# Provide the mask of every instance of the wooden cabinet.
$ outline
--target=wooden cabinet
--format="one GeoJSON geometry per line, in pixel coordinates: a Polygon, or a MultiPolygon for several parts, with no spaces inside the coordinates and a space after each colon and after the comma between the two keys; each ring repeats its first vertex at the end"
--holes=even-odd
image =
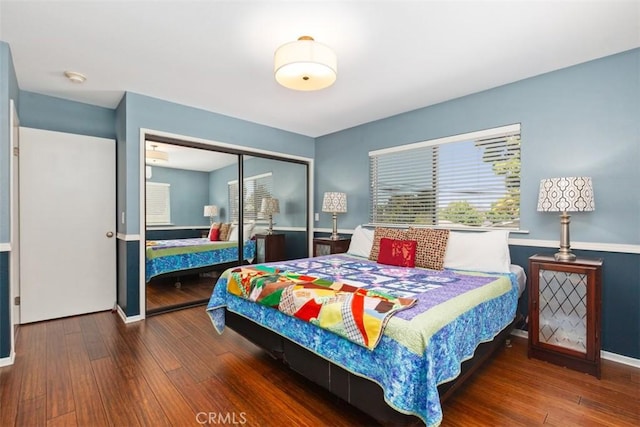
{"type": "Polygon", "coordinates": [[[285,259],[285,234],[255,234],[256,242],[256,262],[259,263],[281,261],[285,259]]]}
{"type": "Polygon", "coordinates": [[[313,257],[318,256],[334,254],[347,252],[350,244],[350,238],[342,238],[335,240],[325,237],[318,238],[313,238],[313,257]]]}
{"type": "Polygon", "coordinates": [[[528,356],[540,359],[591,374],[599,378],[601,373],[600,360],[601,341],[600,336],[601,310],[601,290],[602,260],[596,259],[578,258],[574,261],[564,262],[555,260],[553,256],[535,255],[529,258],[530,285],[529,290],[529,331],[528,356]]]}

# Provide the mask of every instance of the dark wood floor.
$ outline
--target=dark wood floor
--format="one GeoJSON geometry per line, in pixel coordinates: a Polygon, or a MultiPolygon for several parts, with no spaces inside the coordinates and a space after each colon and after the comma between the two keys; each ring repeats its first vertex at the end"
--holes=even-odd
{"type": "MultiPolygon", "coordinates": [[[[229,329],[220,337],[214,330],[202,306],[151,317],[144,321],[126,325],[114,313],[106,312],[21,326],[17,337],[15,365],[0,369],[0,426],[39,426],[232,425],[277,425],[332,426],[375,425],[373,420],[290,371],[229,329]]],[[[601,380],[526,357],[526,341],[514,337],[512,346],[500,350],[496,358],[478,372],[444,406],[444,426],[464,426],[477,425],[508,426],[549,424],[559,426],[636,426],[640,424],[640,370],[604,360],[601,380]]]]}
{"type": "Polygon", "coordinates": [[[206,273],[177,277],[153,278],[146,286],[146,307],[147,311],[152,311],[173,306],[190,304],[201,301],[208,301],[220,272],[213,271],[206,273]],[[177,282],[181,283],[179,287],[175,286],[177,282]]]}

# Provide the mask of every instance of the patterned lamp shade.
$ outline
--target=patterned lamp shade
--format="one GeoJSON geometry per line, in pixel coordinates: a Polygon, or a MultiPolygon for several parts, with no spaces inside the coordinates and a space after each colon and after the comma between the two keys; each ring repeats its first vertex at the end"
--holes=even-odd
{"type": "Polygon", "coordinates": [[[218,209],[216,205],[205,205],[204,208],[204,216],[207,217],[213,217],[217,215],[218,213],[218,209]]]}
{"type": "Polygon", "coordinates": [[[590,177],[562,177],[541,180],[540,185],[537,211],[550,212],[570,212],[593,211],[595,207],[593,193],[592,181],[590,177]]]}
{"type": "Polygon", "coordinates": [[[323,212],[340,213],[347,213],[347,198],[346,193],[338,192],[325,192],[323,200],[322,209],[323,212]]]}
{"type": "Polygon", "coordinates": [[[268,215],[272,215],[278,213],[280,213],[279,206],[279,200],[275,198],[267,197],[266,197],[262,199],[261,208],[261,212],[268,215]]]}

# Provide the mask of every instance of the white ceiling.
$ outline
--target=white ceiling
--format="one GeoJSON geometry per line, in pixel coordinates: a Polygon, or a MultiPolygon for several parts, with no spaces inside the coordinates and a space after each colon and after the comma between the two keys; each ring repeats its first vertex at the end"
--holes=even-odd
{"type": "Polygon", "coordinates": [[[505,84],[640,46],[640,1],[523,1],[296,1],[90,1],[0,1],[0,39],[10,44],[20,89],[111,108],[115,108],[126,90],[314,137],[505,84]],[[303,35],[309,35],[333,48],[338,56],[338,80],[331,88],[316,92],[297,92],[279,86],[273,78],[273,53],[278,46],[303,35]],[[67,69],[87,74],[88,80],[82,85],[70,83],[62,74],[67,69]]]}

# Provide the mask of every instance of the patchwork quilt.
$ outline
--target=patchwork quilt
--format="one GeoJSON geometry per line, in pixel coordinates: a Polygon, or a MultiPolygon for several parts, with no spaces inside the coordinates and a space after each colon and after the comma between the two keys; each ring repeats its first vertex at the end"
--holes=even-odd
{"type": "Polygon", "coordinates": [[[372,349],[377,345],[389,317],[398,311],[411,307],[417,300],[409,298],[398,297],[379,291],[371,290],[324,278],[291,272],[268,266],[259,265],[248,267],[238,267],[231,271],[227,284],[228,293],[280,310],[284,313],[326,329],[367,348],[372,349]]]}
{"type": "Polygon", "coordinates": [[[224,330],[225,310],[229,310],[285,337],[352,373],[369,379],[380,385],[383,390],[385,401],[399,412],[416,415],[430,427],[440,425],[442,414],[437,386],[459,376],[461,362],[472,357],[478,344],[491,340],[515,318],[519,292],[515,274],[492,274],[464,271],[445,270],[441,271],[383,265],[358,257],[342,254],[265,264],[272,271],[284,272],[284,280],[305,276],[318,280],[350,286],[390,298],[414,300],[412,305],[397,311],[389,318],[377,345],[372,349],[312,323],[237,295],[250,290],[237,288],[235,294],[227,290],[242,285],[242,277],[234,278],[230,268],[219,279],[206,309],[216,330],[220,333],[224,330]],[[236,285],[228,286],[230,281],[236,281],[236,285]]]}

